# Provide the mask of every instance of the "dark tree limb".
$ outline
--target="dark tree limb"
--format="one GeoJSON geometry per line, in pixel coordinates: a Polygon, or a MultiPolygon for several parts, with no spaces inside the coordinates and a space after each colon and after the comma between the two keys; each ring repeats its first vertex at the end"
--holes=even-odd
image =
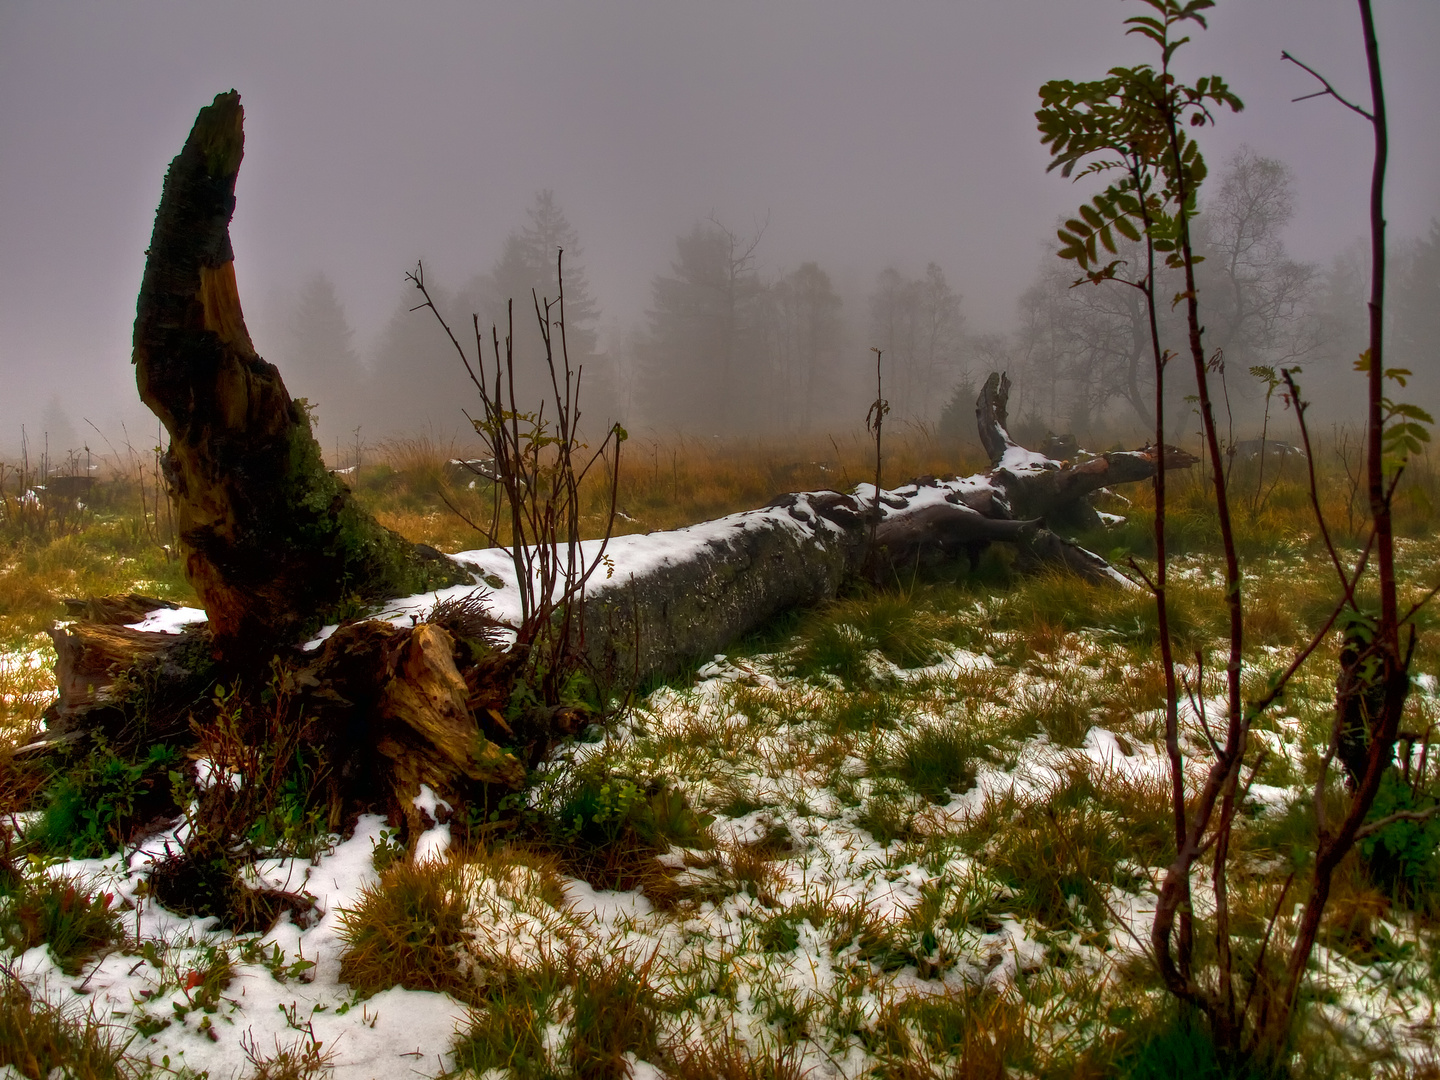
{"type": "Polygon", "coordinates": [[[992,373],[985,382],[977,399],[976,412],[978,435],[993,467],[998,466],[1007,450],[1014,446],[1008,432],[1008,397],[1011,384],[1007,373],[992,373]]]}

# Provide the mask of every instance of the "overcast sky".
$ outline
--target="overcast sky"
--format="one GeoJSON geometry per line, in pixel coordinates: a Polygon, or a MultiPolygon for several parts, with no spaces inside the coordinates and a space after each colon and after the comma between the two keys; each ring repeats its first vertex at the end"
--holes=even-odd
{"type": "MultiPolygon", "coordinates": [[[[135,297],[162,179],[200,107],[231,86],[243,95],[247,145],[233,230],[242,295],[261,351],[278,336],[264,322],[273,302],[318,270],[331,276],[362,344],[395,310],[403,273],[422,257],[436,278],[455,283],[490,266],[539,188],[553,188],[583,244],[591,286],[608,323],[642,319],[652,277],[670,262],[675,236],[712,212],[741,234],[768,218],[759,264],[770,275],[812,258],[862,294],[877,269],[892,263],[914,275],[935,260],[960,290],[972,329],[1004,331],[1056,218],[1087,193],[1046,172],[1033,118],[1038,84],[1051,77],[1091,78],[1147,55],[1119,26],[1140,5],[1112,0],[742,2],[394,3],[0,0],[0,450],[8,451],[23,421],[33,433],[53,395],[61,394],[77,429],[85,416],[104,428],[140,414],[128,358],[135,297]]],[[[1332,101],[1290,102],[1316,85],[1279,56],[1283,47],[1325,72],[1340,89],[1368,105],[1357,6],[1347,0],[1222,0],[1209,30],[1181,55],[1184,74],[1225,73],[1248,107],[1204,138],[1215,166],[1243,142],[1289,163],[1298,172],[1297,215],[1288,239],[1295,255],[1320,261],[1363,232],[1370,149],[1368,126],[1332,101]]],[[[1439,212],[1440,3],[1435,0],[1375,0],[1392,123],[1389,216],[1394,238],[1420,233],[1439,212]]]]}

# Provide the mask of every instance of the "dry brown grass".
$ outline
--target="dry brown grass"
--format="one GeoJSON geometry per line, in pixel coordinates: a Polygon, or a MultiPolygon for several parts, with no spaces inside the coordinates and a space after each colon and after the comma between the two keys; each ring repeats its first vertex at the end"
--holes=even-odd
{"type": "Polygon", "coordinates": [[[1125,665],[1107,670],[1104,682],[1106,689],[1097,704],[1097,722],[1111,732],[1130,731],[1143,738],[1158,737],[1160,720],[1156,720],[1149,730],[1139,730],[1135,718],[1163,708],[1165,700],[1165,679],[1163,667],[1157,660],[1135,665],[1125,665]]]}
{"type": "Polygon", "coordinates": [[[884,1060],[874,1075],[890,1080],[1004,1080],[1032,1047],[1024,1004],[976,988],[955,994],[912,997],[888,1004],[875,1024],[886,1040],[884,1060]]]}
{"type": "Polygon", "coordinates": [[[437,860],[413,864],[406,860],[395,863],[383,874],[379,885],[365,888],[356,906],[341,913],[341,935],[346,947],[341,960],[341,978],[361,994],[369,996],[396,984],[408,989],[450,992],[464,999],[473,994],[473,987],[460,969],[458,954],[466,940],[467,905],[463,866],[458,862],[437,860]]]}
{"type": "Polygon", "coordinates": [[[130,1080],[142,1073],[124,1053],[121,1034],[91,1013],[74,1008],[61,1009],[34,995],[8,973],[0,970],[0,1069],[26,1077],[66,1076],[81,1080],[130,1080]]]}
{"type": "MultiPolygon", "coordinates": [[[[793,490],[847,489],[874,479],[874,446],[860,432],[842,438],[784,442],[739,438],[635,437],[623,446],[614,535],[671,529],[763,505],[776,495],[793,490]]],[[[444,505],[447,500],[487,531],[494,516],[493,489],[485,479],[445,469],[448,459],[484,456],[477,447],[418,436],[389,442],[379,449],[380,463],[365,466],[351,481],[362,501],[387,526],[408,537],[450,551],[487,546],[489,542],[444,505]]],[[[920,475],[970,474],[987,467],[977,448],[958,448],[935,438],[925,428],[911,427],[889,437],[885,444],[884,482],[890,486],[920,475]]],[[[607,520],[609,492],[598,465],[582,488],[586,533],[600,536],[607,520]]],[[[501,519],[496,536],[500,543],[508,543],[508,528],[501,519]]]]}
{"type": "Polygon", "coordinates": [[[728,1029],[724,1034],[697,1046],[686,1045],[674,1051],[674,1059],[663,1067],[664,1075],[672,1080],[802,1080],[809,1073],[801,1065],[801,1047],[795,1043],[777,1047],[772,1051],[749,1049],[728,1029]]]}

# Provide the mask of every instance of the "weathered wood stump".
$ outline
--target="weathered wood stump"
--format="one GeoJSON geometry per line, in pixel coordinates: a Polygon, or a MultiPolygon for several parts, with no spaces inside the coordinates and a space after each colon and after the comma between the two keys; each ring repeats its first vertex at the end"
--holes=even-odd
{"type": "Polygon", "coordinates": [[[166,426],[171,441],[163,462],[176,517],[186,575],[205,605],[215,648],[222,654],[258,655],[365,602],[467,580],[462,571],[433,549],[407,542],[359,508],[348,489],[325,469],[303,402],[292,400],[277,369],[258,356],[248,335],[238,295],[228,228],[235,206],[234,188],[243,153],[243,110],[233,90],[201,110],[181,153],[172,161],[164,185],[137,305],[133,358],[140,397],[166,426]]]}

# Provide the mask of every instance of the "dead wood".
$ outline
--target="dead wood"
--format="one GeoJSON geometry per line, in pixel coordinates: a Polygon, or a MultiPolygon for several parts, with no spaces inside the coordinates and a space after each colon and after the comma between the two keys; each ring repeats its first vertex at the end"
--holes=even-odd
{"type": "MultiPolygon", "coordinates": [[[[241,312],[228,229],[243,146],[243,111],[233,90],[202,111],[166,178],[137,307],[133,356],[139,393],[171,434],[164,465],[187,575],[208,615],[209,625],[177,635],[145,633],[125,626],[165,603],[140,596],[66,602],[83,621],[53,632],[58,692],[40,747],[76,741],[94,729],[112,738],[184,741],[210,721],[216,685],[243,686],[256,702],[282,670],[292,705],[306,718],[305,739],[324,761],[329,803],[346,815],[382,807],[412,835],[426,823],[414,803],[423,787],[457,808],[493,805],[492,792],[515,790],[558,738],[579,732],[591,716],[572,704],[542,706],[519,683],[528,667],[523,648],[498,648],[494,623],[474,599],[439,606],[428,622],[404,628],[377,621],[343,623],[344,615],[370,602],[476,580],[451,558],[381,528],[323,465],[304,402],[291,399],[278,370],[255,353],[241,312]],[[343,624],[315,650],[297,644],[322,623],[343,624]]],[[[828,599],[858,573],[908,578],[918,566],[963,555],[973,562],[992,542],[1014,544],[1028,563],[1064,566],[1096,582],[1123,580],[1100,558],[1053,533],[1052,525],[1094,521],[1090,497],[1102,487],[1149,478],[1157,468],[1187,468],[1195,459],[1173,447],[1057,458],[1018,447],[1006,429],[1009,381],[995,373],[977,399],[977,423],[993,467],[982,476],[919,479],[893,491],[788,493],[764,508],[694,527],[685,557],[647,560],[647,570],[593,584],[581,618],[582,647],[595,671],[624,686],[707,657],[789,608],[828,599]]]]}
{"type": "Polygon", "coordinates": [[[214,680],[208,632],[202,627],[178,635],[134,630],[122,625],[81,622],[48,631],[57,653],[55,668],[57,699],[46,712],[47,730],[26,750],[32,754],[45,747],[74,743],[94,729],[115,741],[165,741],[188,731],[190,707],[207,693],[214,680]]]}
{"type": "Polygon", "coordinates": [[[141,622],[150,612],[163,609],[176,609],[179,605],[169,601],[132,592],[127,594],[84,598],[66,598],[61,601],[70,618],[98,624],[121,625],[141,622]]]}
{"type": "Polygon", "coordinates": [[[1007,429],[1010,382],[1006,373],[990,373],[977,399],[976,413],[979,438],[993,465],[986,478],[1006,499],[1009,517],[1041,518],[1050,526],[1066,528],[1093,528],[1100,522],[1087,497],[1107,487],[1151,478],[1160,464],[1167,470],[1188,469],[1200,459],[1170,444],[1159,448],[1149,445],[1133,451],[1114,451],[1096,455],[1080,449],[1073,436],[1050,436],[1046,441],[1046,453],[1035,453],[1014,442],[1007,429]],[[1051,452],[1069,452],[1063,459],[1047,455],[1051,452]]]}
{"type": "Polygon", "coordinates": [[[233,90],[201,110],[181,153],[172,161],[165,180],[137,305],[133,358],[140,397],[166,426],[171,442],[162,463],[176,515],[186,575],[205,605],[216,650],[232,654],[263,653],[335,618],[352,604],[470,580],[461,570],[435,550],[410,543],[378,524],[354,502],[349,490],[325,469],[304,402],[291,399],[277,369],[256,354],[246,327],[237,290],[228,226],[235,207],[234,188],[243,153],[243,110],[233,90]]]}

